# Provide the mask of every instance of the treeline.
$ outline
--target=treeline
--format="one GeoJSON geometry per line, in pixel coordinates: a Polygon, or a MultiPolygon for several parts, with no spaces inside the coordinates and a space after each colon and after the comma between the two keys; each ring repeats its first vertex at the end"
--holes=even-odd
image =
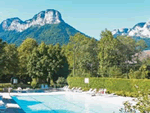
{"type": "Polygon", "coordinates": [[[15,76],[16,77],[20,78],[20,79],[23,83],[27,83],[28,82],[33,80],[31,79],[35,79],[39,82],[37,83],[50,83],[50,80],[53,80],[54,82],[59,78],[57,77],[62,77],[66,78],[68,76],[69,72],[69,66],[66,58],[59,44],[53,45],[46,45],[43,41],[39,46],[36,41],[37,40],[35,40],[31,38],[27,38],[19,47],[17,47],[13,44],[8,44],[1,41],[0,44],[1,48],[0,57],[0,69],[1,67],[0,78],[1,82],[10,82],[10,78],[15,76]]]}
{"type": "Polygon", "coordinates": [[[101,77],[120,78],[125,78],[129,79],[134,78],[138,79],[149,78],[148,72],[149,72],[147,67],[150,63],[150,60],[146,59],[142,62],[139,58],[142,52],[147,46],[143,40],[137,41],[136,41],[130,37],[120,36],[114,38],[111,32],[107,30],[104,31],[102,31],[101,35],[101,39],[98,41],[92,38],[92,39],[85,37],[84,35],[78,34],[70,38],[70,42],[66,45],[62,46],[62,49],[66,52],[64,52],[68,60],[70,70],[72,70],[70,74],[70,76],[79,77],[101,77]]]}
{"type": "Polygon", "coordinates": [[[26,83],[34,79],[41,83],[45,83],[45,82],[49,83],[52,79],[54,83],[60,77],[68,78],[66,76],[83,77],[99,77],[122,78],[135,78],[139,79],[144,78],[149,78],[147,66],[150,64],[150,60],[146,59],[143,63],[139,58],[141,52],[147,47],[144,40],[136,41],[130,37],[125,37],[121,36],[116,38],[114,38],[111,32],[106,30],[101,33],[101,39],[98,41],[93,38],[89,38],[79,33],[78,33],[71,37],[69,43],[66,45],[60,46],[59,44],[53,45],[47,45],[43,42],[38,45],[36,41],[31,38],[27,38],[18,48],[13,44],[8,44],[0,40],[0,82],[9,82],[12,76],[19,77],[22,82],[26,83]]]}

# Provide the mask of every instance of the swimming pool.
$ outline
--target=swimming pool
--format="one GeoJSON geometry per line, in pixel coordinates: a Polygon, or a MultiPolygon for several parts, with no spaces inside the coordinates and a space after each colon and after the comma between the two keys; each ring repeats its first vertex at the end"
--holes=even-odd
{"type": "Polygon", "coordinates": [[[57,94],[41,95],[33,95],[11,96],[26,113],[111,113],[116,112],[114,113],[119,113],[119,109],[123,106],[118,103],[119,104],[116,104],[115,103],[116,97],[109,98],[111,97],[107,97],[107,99],[103,99],[106,97],[98,97],[96,96],[92,97],[89,95],[74,93],[55,93],[57,94]],[[112,102],[112,98],[113,98],[113,100],[114,102],[112,102]],[[107,101],[110,100],[111,100],[111,102],[107,101]]]}

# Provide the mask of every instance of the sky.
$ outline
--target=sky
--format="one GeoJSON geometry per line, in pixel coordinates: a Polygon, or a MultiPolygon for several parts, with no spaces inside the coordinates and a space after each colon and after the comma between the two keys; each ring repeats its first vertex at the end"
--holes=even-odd
{"type": "Polygon", "coordinates": [[[7,18],[18,17],[22,20],[27,20],[31,18],[36,14],[47,9],[53,9],[58,10],[61,14],[64,21],[76,29],[84,33],[89,36],[93,37],[99,40],[101,31],[105,30],[106,28],[111,31],[115,29],[122,28],[131,28],[136,24],[140,22],[147,22],[150,18],[150,9],[149,11],[150,0],[0,0],[0,23],[7,18]]]}

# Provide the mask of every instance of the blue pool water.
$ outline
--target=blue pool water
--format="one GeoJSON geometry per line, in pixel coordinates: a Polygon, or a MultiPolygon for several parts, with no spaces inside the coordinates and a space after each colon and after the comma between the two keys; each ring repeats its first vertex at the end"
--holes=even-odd
{"type": "Polygon", "coordinates": [[[20,106],[26,113],[111,113],[116,112],[114,113],[119,113],[119,108],[122,107],[115,104],[110,104],[106,101],[102,101],[93,97],[89,96],[85,96],[81,94],[80,95],[66,94],[59,94],[55,95],[37,95],[19,96],[14,96],[12,97],[20,106]]]}

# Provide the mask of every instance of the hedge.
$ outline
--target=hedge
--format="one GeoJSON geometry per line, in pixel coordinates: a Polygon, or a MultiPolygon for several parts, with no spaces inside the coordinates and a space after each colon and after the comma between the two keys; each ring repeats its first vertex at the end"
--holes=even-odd
{"type": "Polygon", "coordinates": [[[0,88],[5,88],[12,87],[11,83],[0,83],[0,88]]]}
{"type": "Polygon", "coordinates": [[[130,79],[114,78],[102,78],[90,77],[89,80],[89,84],[85,84],[84,81],[84,77],[69,77],[68,76],[67,81],[70,87],[82,87],[82,89],[96,88],[98,89],[102,88],[106,88],[108,90],[106,91],[115,92],[119,91],[126,92],[135,92],[138,90],[135,87],[136,84],[139,88],[146,89],[150,89],[150,80],[148,79],[130,79]]]}

